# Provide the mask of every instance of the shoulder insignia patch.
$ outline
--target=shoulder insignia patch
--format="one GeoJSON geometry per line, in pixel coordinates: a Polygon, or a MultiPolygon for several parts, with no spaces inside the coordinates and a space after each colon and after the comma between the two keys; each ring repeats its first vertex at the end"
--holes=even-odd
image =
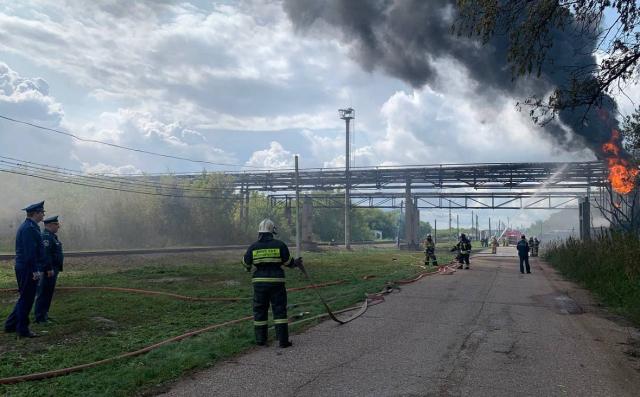
{"type": "Polygon", "coordinates": [[[43,245],[46,247],[48,247],[50,243],[48,239],[44,239],[46,240],[43,240],[43,245]]]}

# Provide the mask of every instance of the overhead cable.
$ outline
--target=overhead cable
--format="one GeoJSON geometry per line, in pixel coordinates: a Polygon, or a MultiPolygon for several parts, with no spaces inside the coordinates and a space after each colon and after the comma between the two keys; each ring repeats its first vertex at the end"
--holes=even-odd
{"type": "Polygon", "coordinates": [[[161,153],[154,152],[142,149],[135,148],[97,140],[93,139],[83,138],[75,134],[47,127],[1,115],[0,118],[8,121],[33,127],[42,130],[70,137],[79,141],[90,143],[94,143],[108,146],[124,150],[167,158],[196,163],[220,166],[242,167],[258,169],[263,168],[254,166],[229,163],[221,163],[204,160],[194,159],[161,153]]]}

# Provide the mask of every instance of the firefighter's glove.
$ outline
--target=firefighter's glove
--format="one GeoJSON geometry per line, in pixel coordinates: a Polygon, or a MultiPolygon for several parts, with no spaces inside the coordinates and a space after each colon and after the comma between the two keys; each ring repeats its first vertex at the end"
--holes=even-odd
{"type": "Polygon", "coordinates": [[[252,268],[252,265],[243,263],[243,265],[245,269],[246,272],[250,272],[252,268]]]}
{"type": "Polygon", "coordinates": [[[287,267],[292,268],[299,268],[303,267],[303,262],[302,257],[297,257],[299,258],[292,259],[287,266],[287,267]]]}

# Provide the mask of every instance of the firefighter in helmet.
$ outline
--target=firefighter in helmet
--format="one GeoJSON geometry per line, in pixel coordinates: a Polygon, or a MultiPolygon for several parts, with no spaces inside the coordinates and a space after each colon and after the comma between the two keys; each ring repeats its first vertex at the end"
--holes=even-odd
{"type": "Polygon", "coordinates": [[[287,305],[287,295],[285,287],[285,276],[282,265],[292,268],[302,265],[302,258],[291,258],[287,244],[273,237],[277,232],[274,222],[265,218],[259,225],[258,232],[258,241],[254,242],[247,250],[243,258],[243,264],[247,271],[251,271],[253,265],[256,269],[253,273],[252,280],[254,293],[253,300],[254,327],[255,331],[256,344],[262,346],[267,345],[268,327],[268,309],[271,304],[276,335],[280,347],[285,348],[293,344],[289,341],[288,328],[287,305]]]}
{"type": "Polygon", "coordinates": [[[435,253],[435,243],[432,238],[432,234],[427,234],[426,239],[424,242],[425,252],[425,260],[424,262],[425,266],[429,266],[430,259],[433,265],[434,266],[438,266],[437,259],[435,253]]]}
{"type": "Polygon", "coordinates": [[[499,245],[496,235],[491,238],[491,252],[492,254],[496,254],[497,252],[497,248],[499,245]]]}
{"type": "Polygon", "coordinates": [[[460,234],[459,242],[451,249],[452,253],[454,251],[458,251],[458,257],[457,257],[459,264],[458,269],[469,269],[470,264],[469,260],[471,249],[471,244],[470,240],[466,237],[465,233],[460,234]]]}

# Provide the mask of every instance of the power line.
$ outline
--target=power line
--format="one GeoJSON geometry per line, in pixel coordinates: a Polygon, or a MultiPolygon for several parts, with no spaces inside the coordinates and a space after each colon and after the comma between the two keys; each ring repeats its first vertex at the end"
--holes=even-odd
{"type": "Polygon", "coordinates": [[[221,187],[199,188],[181,185],[175,185],[133,178],[127,178],[119,176],[104,176],[97,174],[85,174],[79,171],[66,168],[28,161],[5,156],[0,156],[0,163],[4,163],[10,165],[18,167],[27,167],[58,175],[67,176],[71,176],[79,178],[101,181],[112,183],[117,181],[123,184],[138,186],[142,186],[154,188],[163,188],[167,189],[206,192],[213,190],[229,190],[230,188],[221,187]],[[12,162],[1,160],[2,159],[10,160],[12,162]]]}
{"type": "Polygon", "coordinates": [[[237,201],[241,199],[233,196],[226,197],[216,196],[194,196],[170,194],[158,192],[152,192],[118,188],[104,185],[87,183],[70,180],[65,180],[45,175],[38,175],[26,172],[21,172],[14,170],[4,169],[0,169],[0,172],[30,177],[54,182],[63,183],[80,186],[97,188],[102,189],[122,192],[158,196],[178,198],[198,199],[217,200],[226,201],[224,200],[237,201]]]}
{"type": "Polygon", "coordinates": [[[0,118],[1,119],[33,127],[42,130],[70,137],[79,141],[90,143],[95,143],[104,145],[124,150],[167,158],[191,162],[196,163],[220,166],[243,167],[256,169],[260,169],[261,167],[228,163],[220,163],[204,160],[192,159],[184,157],[171,155],[149,151],[147,150],[134,148],[107,142],[92,139],[84,138],[74,134],[67,132],[16,119],[1,115],[0,118]]]}

